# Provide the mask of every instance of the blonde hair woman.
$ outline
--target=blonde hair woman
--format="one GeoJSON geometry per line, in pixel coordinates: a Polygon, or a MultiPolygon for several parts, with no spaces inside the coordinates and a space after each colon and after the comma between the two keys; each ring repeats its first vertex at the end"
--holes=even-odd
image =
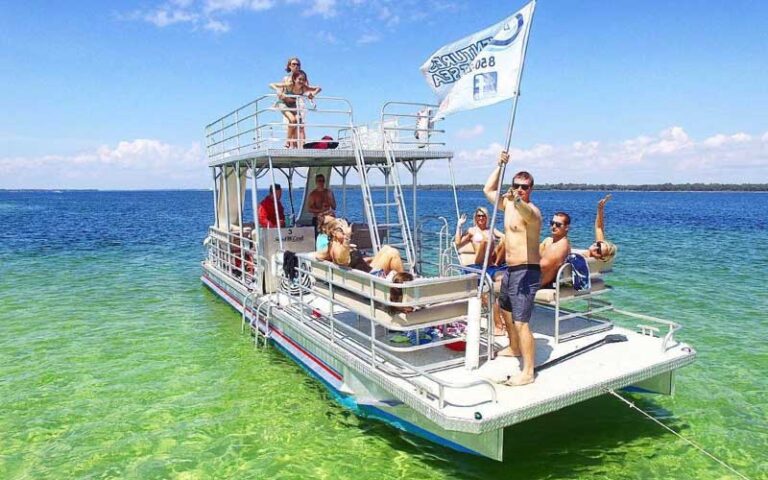
{"type": "Polygon", "coordinates": [[[605,205],[611,198],[611,194],[608,194],[598,202],[595,223],[595,242],[592,243],[584,254],[585,257],[591,257],[599,260],[610,261],[617,254],[617,246],[613,243],[605,239],[605,226],[604,211],[605,205]]]}
{"type": "MultiPolygon", "coordinates": [[[[461,228],[467,219],[466,215],[462,214],[457,223],[455,238],[455,244],[458,250],[466,245],[471,244],[475,256],[473,264],[483,264],[485,257],[485,252],[488,245],[493,245],[493,241],[491,238],[491,229],[489,225],[490,221],[488,210],[483,207],[479,207],[474,211],[473,225],[464,233],[461,228]]],[[[496,251],[490,252],[489,265],[494,265],[496,262],[496,251]]]]}

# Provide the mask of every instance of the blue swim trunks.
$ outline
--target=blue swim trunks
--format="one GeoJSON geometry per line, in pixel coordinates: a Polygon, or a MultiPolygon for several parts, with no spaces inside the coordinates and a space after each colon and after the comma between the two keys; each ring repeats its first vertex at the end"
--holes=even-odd
{"type": "Polygon", "coordinates": [[[523,322],[529,322],[532,314],[536,292],[540,289],[540,266],[536,264],[525,264],[508,267],[501,284],[499,296],[499,306],[504,310],[510,312],[514,321],[523,322]]]}

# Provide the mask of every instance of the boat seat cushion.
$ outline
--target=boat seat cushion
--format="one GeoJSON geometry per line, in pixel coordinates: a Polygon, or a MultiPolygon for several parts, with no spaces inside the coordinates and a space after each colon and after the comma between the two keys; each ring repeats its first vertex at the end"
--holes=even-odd
{"type": "Polygon", "coordinates": [[[314,278],[334,284],[334,289],[342,289],[347,290],[382,303],[390,302],[391,287],[401,288],[403,292],[402,306],[415,306],[434,305],[442,303],[450,303],[473,297],[476,293],[478,278],[478,274],[468,274],[450,277],[421,277],[408,282],[395,284],[385,279],[361,271],[339,266],[329,261],[320,261],[315,259],[313,254],[299,254],[300,258],[309,264],[309,270],[314,278]]]}
{"type": "MultiPolygon", "coordinates": [[[[564,285],[560,285],[560,300],[561,302],[575,297],[584,296],[603,291],[607,288],[604,281],[599,278],[591,278],[591,284],[592,288],[588,291],[576,291],[572,286],[564,285]]],[[[552,288],[544,288],[538,290],[535,297],[535,301],[541,303],[549,303],[553,304],[557,301],[556,289],[552,288]]]]}
{"type": "MultiPolygon", "coordinates": [[[[425,307],[408,313],[404,312],[394,311],[388,306],[375,302],[372,315],[371,303],[369,299],[344,289],[334,288],[332,297],[334,301],[355,313],[367,318],[371,318],[379,324],[389,329],[396,330],[406,330],[410,327],[423,327],[421,326],[443,324],[466,319],[467,311],[467,302],[462,302],[425,307]]],[[[331,296],[328,285],[318,282],[312,289],[325,296],[331,296]]]]}

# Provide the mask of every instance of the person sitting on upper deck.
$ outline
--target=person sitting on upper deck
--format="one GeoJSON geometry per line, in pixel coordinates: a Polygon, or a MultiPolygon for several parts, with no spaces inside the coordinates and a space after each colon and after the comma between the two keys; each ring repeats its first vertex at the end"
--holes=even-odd
{"type": "Polygon", "coordinates": [[[352,248],[349,242],[351,234],[351,228],[345,220],[337,219],[330,227],[331,234],[330,242],[326,251],[319,251],[315,254],[318,260],[329,260],[338,265],[348,267],[391,280],[395,274],[405,272],[399,251],[389,245],[383,245],[374,257],[365,257],[357,250],[352,248]]]}
{"type": "Polygon", "coordinates": [[[281,200],[282,190],[280,184],[274,184],[270,189],[269,194],[259,203],[258,210],[258,219],[260,227],[269,228],[274,228],[278,227],[278,218],[280,227],[285,226],[285,220],[284,209],[281,200]],[[275,209],[275,202],[277,205],[277,215],[275,209]]]}
{"type": "Polygon", "coordinates": [[[567,237],[570,223],[570,216],[565,212],[559,211],[554,214],[550,224],[551,236],[547,238],[539,244],[541,276],[541,288],[554,288],[554,284],[559,268],[563,264],[571,249],[570,241],[567,237]]]}
{"type": "Polygon", "coordinates": [[[595,231],[595,242],[588,247],[587,251],[582,254],[586,257],[590,257],[604,261],[610,261],[617,254],[617,246],[613,243],[606,240],[604,228],[604,208],[607,201],[612,198],[610,193],[598,202],[595,223],[594,227],[595,231]]]}
{"type": "Polygon", "coordinates": [[[291,83],[271,83],[269,87],[277,91],[278,101],[277,105],[288,122],[286,148],[298,148],[303,145],[305,135],[304,131],[303,120],[297,100],[297,96],[302,96],[306,94],[311,101],[321,91],[321,87],[309,87],[306,72],[298,69],[292,72],[291,83]]]}
{"type": "Polygon", "coordinates": [[[326,188],[326,180],[324,174],[317,174],[315,178],[316,187],[308,196],[307,208],[309,212],[313,214],[312,224],[315,228],[315,232],[317,235],[319,223],[318,219],[321,213],[328,212],[333,216],[337,206],[335,198],[333,193],[330,189],[326,188]]]}

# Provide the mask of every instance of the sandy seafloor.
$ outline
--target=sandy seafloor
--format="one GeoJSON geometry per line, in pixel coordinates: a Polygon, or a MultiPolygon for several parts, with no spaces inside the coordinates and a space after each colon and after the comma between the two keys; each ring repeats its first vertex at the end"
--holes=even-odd
{"type": "MultiPolygon", "coordinates": [[[[502,479],[637,478],[716,479],[737,477],[611,397],[601,397],[507,429],[504,463],[457,453],[371,420],[359,418],[334,402],[321,384],[276,350],[255,351],[247,336],[240,335],[240,316],[201,285],[199,278],[205,232],[212,218],[210,193],[201,191],[169,192],[0,192],[0,479],[127,478],[347,478],[354,479],[411,478],[502,479]]],[[[675,397],[631,395],[639,406],[754,479],[768,478],[768,258],[768,194],[714,193],[625,193],[617,193],[607,207],[607,231],[621,248],[611,279],[613,301],[623,308],[676,320],[686,326],[679,336],[699,351],[697,363],[678,372],[675,397]]],[[[555,210],[564,209],[573,215],[572,238],[578,247],[590,240],[597,192],[533,192],[547,220],[555,210]]],[[[450,191],[430,191],[418,200],[421,213],[448,215],[454,210],[450,191]]],[[[485,203],[479,192],[461,192],[464,212],[485,203]]],[[[359,197],[350,192],[350,206],[359,197]]]]}

